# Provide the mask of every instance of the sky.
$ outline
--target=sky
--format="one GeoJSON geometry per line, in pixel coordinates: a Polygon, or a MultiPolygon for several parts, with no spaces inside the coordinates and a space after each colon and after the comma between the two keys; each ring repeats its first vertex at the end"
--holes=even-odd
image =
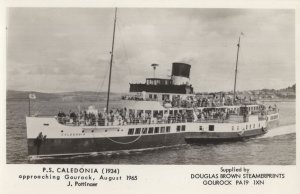
{"type": "MultiPolygon", "coordinates": [[[[191,65],[191,73],[190,80],[196,92],[228,91],[233,90],[235,65],[237,52],[237,42],[242,31],[238,69],[237,90],[249,90],[267,88],[273,88],[278,89],[287,87],[295,83],[295,10],[265,9],[237,9],[147,8],[118,8],[111,92],[129,92],[129,83],[144,83],[146,77],[153,77],[153,70],[150,65],[154,63],[159,64],[156,70],[156,77],[163,78],[170,78],[172,62],[184,62],[191,65]]],[[[87,91],[107,91],[108,75],[113,30],[114,8],[8,8],[7,17],[7,90],[14,90],[49,92],[87,91]]]]}

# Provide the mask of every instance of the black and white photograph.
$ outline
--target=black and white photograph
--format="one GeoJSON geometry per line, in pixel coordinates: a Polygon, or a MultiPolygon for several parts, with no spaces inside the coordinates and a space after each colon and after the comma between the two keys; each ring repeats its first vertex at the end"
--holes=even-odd
{"type": "Polygon", "coordinates": [[[154,8],[96,7],[8,7],[6,19],[6,164],[84,164],[173,165],[296,165],[296,86],[295,63],[295,9],[217,8],[154,8]]]}

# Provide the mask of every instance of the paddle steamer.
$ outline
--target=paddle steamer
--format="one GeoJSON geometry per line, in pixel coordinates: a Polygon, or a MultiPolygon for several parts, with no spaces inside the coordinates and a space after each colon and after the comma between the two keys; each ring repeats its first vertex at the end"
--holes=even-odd
{"type": "MultiPolygon", "coordinates": [[[[172,64],[171,79],[147,78],[145,83],[138,83],[130,84],[130,95],[122,97],[122,106],[120,110],[112,112],[109,108],[109,103],[111,68],[113,60],[114,38],[113,39],[111,58],[106,111],[102,114],[92,106],[85,111],[85,115],[60,115],[51,117],[31,116],[26,116],[28,150],[29,156],[53,156],[87,154],[102,152],[158,148],[193,143],[205,143],[242,140],[243,139],[265,134],[269,128],[279,124],[279,115],[277,107],[267,107],[254,101],[237,100],[235,88],[233,98],[222,93],[214,94],[195,94],[193,87],[190,83],[190,73],[191,65],[177,62],[172,64]],[[88,119],[86,115],[91,115],[88,119]]],[[[116,16],[115,16],[113,34],[115,35],[116,16]]],[[[237,72],[238,57],[235,68],[237,72]]],[[[154,71],[157,65],[153,64],[154,71]]],[[[238,50],[240,45],[239,39],[238,50]]]]}

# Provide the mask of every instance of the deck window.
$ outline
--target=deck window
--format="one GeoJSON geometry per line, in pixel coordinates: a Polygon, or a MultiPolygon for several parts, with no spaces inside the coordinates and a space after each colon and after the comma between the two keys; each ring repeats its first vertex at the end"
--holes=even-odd
{"type": "Polygon", "coordinates": [[[142,131],[143,134],[147,134],[147,128],[143,128],[142,131]]]}
{"type": "Polygon", "coordinates": [[[153,132],[153,127],[150,127],[148,131],[148,134],[152,134],[153,132]]]}
{"type": "Polygon", "coordinates": [[[260,123],[258,125],[260,128],[260,123]]]}
{"type": "Polygon", "coordinates": [[[214,131],[214,125],[209,125],[209,131],[214,131]]]}
{"type": "Polygon", "coordinates": [[[255,128],[255,124],[253,124],[253,128],[255,128]]]}
{"type": "Polygon", "coordinates": [[[203,127],[201,126],[199,126],[199,130],[202,131],[203,131],[203,127]]]}
{"type": "Polygon", "coordinates": [[[177,130],[175,131],[180,132],[180,128],[181,128],[178,124],[177,129],[177,130]]]}
{"type": "Polygon", "coordinates": [[[144,116],[144,110],[138,110],[137,109],[136,114],[138,117],[142,117],[143,114],[144,116]]]}
{"type": "Polygon", "coordinates": [[[232,126],[232,131],[234,131],[234,126],[232,126]]]}
{"type": "Polygon", "coordinates": [[[151,110],[145,110],[145,118],[151,117],[151,110]]]}
{"type": "Polygon", "coordinates": [[[136,128],[135,133],[136,134],[140,134],[141,130],[141,128],[136,128]]]}
{"type": "Polygon", "coordinates": [[[165,133],[165,127],[161,127],[160,133],[165,133]]]}
{"type": "Polygon", "coordinates": [[[166,132],[169,133],[170,133],[170,126],[167,126],[166,128],[166,132]]]}
{"type": "Polygon", "coordinates": [[[129,128],[128,133],[128,135],[132,135],[134,132],[134,128],[129,128]]]}
{"type": "Polygon", "coordinates": [[[248,129],[248,125],[246,125],[246,129],[248,129]]]}
{"type": "Polygon", "coordinates": [[[163,111],[159,111],[159,115],[162,116],[163,116],[163,111]]]}
{"type": "Polygon", "coordinates": [[[154,133],[159,133],[159,127],[155,127],[155,129],[154,133]]]}
{"type": "MultiPolygon", "coordinates": [[[[168,100],[169,99],[169,95],[163,94],[162,96],[162,100],[168,100]]],[[[167,85],[167,84],[166,83],[166,85],[167,85]]]]}
{"type": "Polygon", "coordinates": [[[185,131],[186,127],[185,125],[182,125],[181,131],[185,131]]]}

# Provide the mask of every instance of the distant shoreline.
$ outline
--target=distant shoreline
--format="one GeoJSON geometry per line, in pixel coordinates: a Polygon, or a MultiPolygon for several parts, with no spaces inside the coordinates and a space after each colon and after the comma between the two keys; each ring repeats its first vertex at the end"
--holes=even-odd
{"type": "MultiPolygon", "coordinates": [[[[6,101],[21,101],[28,100],[28,96],[30,93],[34,93],[36,95],[36,99],[39,101],[56,101],[61,102],[61,101],[65,102],[72,101],[77,101],[81,102],[90,101],[96,102],[103,101],[101,100],[106,101],[107,95],[106,93],[102,92],[78,92],[54,93],[49,93],[32,92],[28,92],[8,90],[6,96],[6,101]]],[[[259,99],[258,100],[262,102],[292,102],[296,100],[295,96],[295,92],[293,96],[279,96],[274,98],[268,97],[263,98],[259,99]]],[[[111,93],[111,101],[120,101],[122,95],[125,95],[125,93],[111,93]]],[[[257,99],[258,97],[256,93],[257,99]]]]}
{"type": "MultiPolygon", "coordinates": [[[[100,99],[99,101],[88,99],[90,100],[64,100],[55,98],[51,99],[48,99],[40,98],[36,100],[42,102],[60,102],[86,102],[84,101],[93,102],[105,101],[107,100],[100,99]]],[[[264,99],[258,100],[261,102],[294,102],[297,100],[295,99],[286,98],[282,98],[278,99],[264,99]]],[[[12,101],[28,101],[28,98],[6,98],[6,100],[7,102],[12,101]]],[[[111,102],[121,101],[121,98],[119,99],[115,97],[111,99],[111,102]]]]}
{"type": "Polygon", "coordinates": [[[259,100],[262,102],[294,102],[297,100],[295,99],[285,98],[282,98],[278,99],[267,99],[259,100]]]}

